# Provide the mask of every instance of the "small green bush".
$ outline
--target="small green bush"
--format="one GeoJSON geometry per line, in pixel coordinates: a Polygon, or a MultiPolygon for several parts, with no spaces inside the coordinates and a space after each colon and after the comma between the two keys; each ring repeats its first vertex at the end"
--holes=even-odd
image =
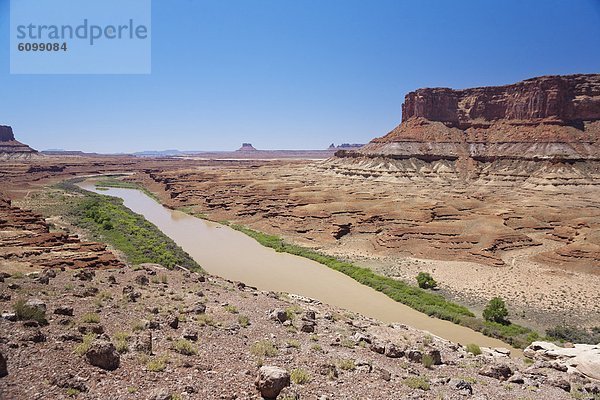
{"type": "Polygon", "coordinates": [[[350,371],[355,369],[356,368],[355,361],[351,359],[343,359],[339,361],[338,362],[338,367],[343,370],[350,371]]]}
{"type": "Polygon", "coordinates": [[[238,312],[237,308],[233,305],[227,305],[224,307],[225,311],[226,311],[233,314],[237,314],[238,312]]]}
{"type": "Polygon", "coordinates": [[[90,348],[92,344],[96,337],[96,335],[92,333],[91,333],[84,335],[82,343],[78,344],[74,349],[75,353],[81,356],[83,356],[90,348]]]}
{"type": "Polygon", "coordinates": [[[296,368],[298,369],[293,369],[290,374],[290,379],[294,384],[298,384],[300,385],[305,384],[311,381],[311,377],[309,373],[305,370],[301,368],[296,368]]]}
{"type": "Polygon", "coordinates": [[[255,343],[251,346],[250,350],[252,354],[258,357],[272,357],[277,355],[278,351],[274,344],[267,340],[262,340],[255,343]]]}
{"type": "Polygon", "coordinates": [[[494,322],[499,323],[507,323],[508,311],[505,302],[499,297],[493,297],[489,302],[483,312],[483,316],[486,321],[494,322]]]}
{"type": "Polygon", "coordinates": [[[45,311],[41,309],[27,305],[25,300],[19,299],[13,306],[14,313],[15,313],[18,320],[26,321],[27,320],[34,320],[43,325],[47,324],[46,316],[45,315],[45,311]]]}
{"type": "Polygon", "coordinates": [[[419,376],[420,377],[409,377],[404,379],[403,382],[404,384],[412,389],[430,390],[430,385],[427,379],[419,376]]]}
{"type": "Polygon", "coordinates": [[[238,322],[241,327],[247,327],[250,325],[250,321],[248,316],[244,315],[239,315],[238,318],[238,322]]]}
{"type": "Polygon", "coordinates": [[[195,355],[197,354],[197,350],[193,344],[189,341],[184,339],[180,339],[175,342],[173,346],[173,349],[179,353],[185,355],[195,355]]]}
{"type": "Polygon", "coordinates": [[[165,356],[161,356],[163,357],[158,357],[150,360],[146,363],[146,367],[148,371],[155,372],[160,372],[165,371],[168,360],[169,359],[165,356]]]}
{"type": "Polygon", "coordinates": [[[424,272],[420,272],[417,276],[416,279],[419,287],[423,289],[432,289],[436,287],[437,287],[437,283],[429,273],[424,272]]]}
{"type": "Polygon", "coordinates": [[[81,322],[86,323],[99,323],[100,321],[100,316],[96,313],[85,313],[81,318],[81,322]]]}
{"type": "Polygon", "coordinates": [[[422,358],[422,363],[424,366],[424,367],[429,369],[433,366],[434,362],[434,360],[432,356],[428,354],[424,354],[422,358]]]}
{"type": "Polygon", "coordinates": [[[477,344],[467,344],[466,348],[467,352],[471,353],[474,355],[478,355],[482,354],[482,352],[480,348],[477,344]]]}

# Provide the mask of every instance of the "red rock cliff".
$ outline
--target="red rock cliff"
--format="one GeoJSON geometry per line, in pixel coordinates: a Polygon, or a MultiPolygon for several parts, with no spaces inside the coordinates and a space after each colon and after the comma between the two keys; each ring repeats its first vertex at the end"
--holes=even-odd
{"type": "Polygon", "coordinates": [[[579,124],[583,121],[594,121],[600,119],[600,74],[591,75],[547,76],[529,79],[512,85],[493,87],[484,87],[460,90],[454,90],[446,88],[419,89],[406,95],[402,110],[402,122],[415,117],[422,117],[429,120],[442,122],[450,126],[465,129],[498,120],[558,123],[568,125],[579,124]]]}

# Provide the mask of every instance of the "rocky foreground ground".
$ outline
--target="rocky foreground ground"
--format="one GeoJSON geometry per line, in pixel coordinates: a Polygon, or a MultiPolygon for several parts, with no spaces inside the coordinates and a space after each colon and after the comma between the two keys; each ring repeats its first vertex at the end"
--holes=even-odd
{"type": "Polygon", "coordinates": [[[440,399],[517,399],[569,399],[572,393],[580,398],[594,398],[600,388],[597,381],[591,380],[575,369],[569,373],[555,361],[536,360],[529,364],[490,350],[475,356],[462,347],[403,325],[386,326],[376,321],[291,295],[262,292],[240,283],[178,270],[170,271],[155,264],[113,269],[52,269],[28,275],[2,273],[0,335],[0,392],[3,399],[41,399],[74,397],[84,399],[251,399],[274,395],[279,385],[283,389],[278,399],[440,399]],[[47,324],[27,319],[39,317],[40,313],[26,311],[44,310],[47,324]]]}

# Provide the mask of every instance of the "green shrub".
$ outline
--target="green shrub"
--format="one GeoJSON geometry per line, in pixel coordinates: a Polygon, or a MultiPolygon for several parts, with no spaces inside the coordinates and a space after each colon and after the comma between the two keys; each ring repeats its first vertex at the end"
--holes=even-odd
{"type": "Polygon", "coordinates": [[[340,369],[348,371],[354,370],[356,368],[355,361],[351,359],[341,359],[343,360],[339,360],[337,364],[340,369]]]}
{"type": "Polygon", "coordinates": [[[489,302],[483,312],[483,316],[486,321],[500,323],[507,323],[508,311],[505,302],[499,297],[493,297],[489,302]]]}
{"type": "Polygon", "coordinates": [[[148,371],[155,372],[160,372],[165,371],[168,360],[169,359],[165,356],[161,357],[158,357],[150,360],[146,363],[146,367],[148,371]]]}
{"type": "Polygon", "coordinates": [[[290,374],[290,379],[294,384],[298,384],[301,385],[307,383],[311,381],[311,377],[307,371],[301,368],[296,368],[298,369],[293,369],[290,374]]]}
{"type": "Polygon", "coordinates": [[[173,346],[173,349],[179,353],[185,355],[195,355],[197,354],[197,350],[193,344],[189,341],[184,339],[180,339],[175,342],[173,346]]]}
{"type": "Polygon", "coordinates": [[[600,327],[594,327],[589,330],[573,326],[563,325],[560,325],[546,330],[546,335],[555,340],[562,341],[566,341],[574,343],[593,344],[600,343],[600,327]]]}
{"type": "Polygon", "coordinates": [[[128,341],[129,337],[129,334],[125,332],[117,332],[114,336],[115,342],[115,346],[116,350],[120,353],[125,353],[129,351],[128,341]]]}
{"type": "Polygon", "coordinates": [[[244,315],[239,315],[238,318],[238,322],[241,327],[247,327],[250,325],[250,321],[248,316],[244,315]]]}
{"type": "Polygon", "coordinates": [[[480,348],[477,344],[467,344],[466,348],[467,352],[471,353],[474,355],[478,355],[482,354],[482,352],[480,348]]]}
{"type": "Polygon", "coordinates": [[[100,321],[100,316],[96,313],[85,313],[81,318],[81,322],[86,323],[99,323],[100,321]]]}
{"type": "Polygon", "coordinates": [[[434,362],[434,361],[433,357],[429,354],[424,354],[422,357],[422,363],[424,367],[429,369],[433,366],[434,362]]]}
{"type": "Polygon", "coordinates": [[[238,312],[237,308],[233,305],[227,305],[225,306],[224,307],[225,311],[226,311],[233,314],[237,314],[238,312]]]}
{"type": "Polygon", "coordinates": [[[437,287],[437,283],[428,272],[421,272],[417,275],[416,279],[419,287],[423,289],[432,289],[436,287],[437,287]]]}
{"type": "Polygon", "coordinates": [[[17,319],[22,321],[33,320],[43,325],[47,324],[45,313],[43,309],[27,305],[25,300],[19,299],[13,306],[13,310],[16,315],[17,319]]]}
{"type": "Polygon", "coordinates": [[[82,343],[78,344],[74,349],[75,353],[81,356],[83,356],[90,348],[92,344],[96,337],[96,335],[92,333],[91,333],[84,335],[82,343]]]}
{"type": "Polygon", "coordinates": [[[267,340],[262,340],[255,343],[251,346],[250,350],[252,354],[258,357],[272,357],[277,355],[278,351],[274,344],[267,340]]]}
{"type": "Polygon", "coordinates": [[[403,382],[404,384],[412,389],[430,390],[430,385],[427,379],[419,376],[420,377],[409,377],[404,379],[403,382]]]}

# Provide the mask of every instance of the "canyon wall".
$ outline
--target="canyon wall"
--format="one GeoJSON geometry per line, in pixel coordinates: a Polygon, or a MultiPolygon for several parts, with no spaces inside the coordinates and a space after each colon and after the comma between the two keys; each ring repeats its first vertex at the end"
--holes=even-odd
{"type": "Polygon", "coordinates": [[[38,156],[37,151],[15,139],[12,127],[0,125],[0,160],[30,159],[30,158],[38,156]]]}
{"type": "Polygon", "coordinates": [[[547,76],[530,79],[512,85],[455,90],[446,88],[419,89],[406,95],[402,110],[402,122],[385,136],[375,139],[358,151],[338,151],[336,157],[328,162],[328,166],[342,173],[376,177],[391,173],[396,177],[409,179],[434,176],[446,180],[469,179],[523,181],[536,185],[563,185],[569,182],[583,182],[600,183],[600,147],[598,141],[600,137],[600,74],[589,75],[547,76]]]}

